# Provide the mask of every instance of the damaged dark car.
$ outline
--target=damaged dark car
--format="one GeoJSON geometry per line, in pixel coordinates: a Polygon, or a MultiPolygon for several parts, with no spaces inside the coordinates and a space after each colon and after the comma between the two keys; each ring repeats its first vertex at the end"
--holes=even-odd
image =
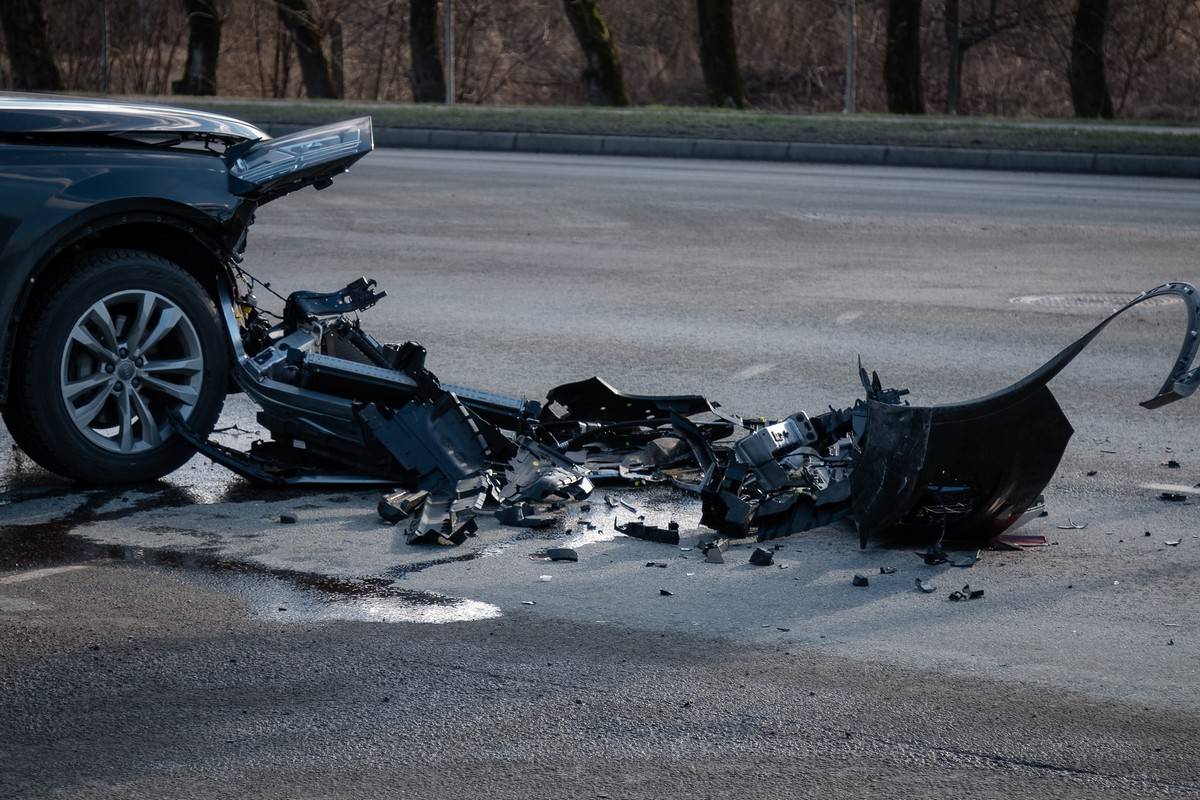
{"type": "MultiPolygon", "coordinates": [[[[1072,431],[1047,384],[1114,318],[1132,305],[1163,295],[1182,297],[1188,314],[1180,352],[1160,390],[1143,405],[1151,409],[1184,398],[1200,384],[1200,369],[1192,366],[1200,338],[1200,295],[1187,283],[1167,283],[1140,294],[1021,381],[976,401],[917,407],[859,365],[862,395],[852,406],[773,420],[737,416],[702,395],[632,396],[595,377],[554,387],[538,402],[441,382],[427,367],[425,349],[416,342],[379,342],[359,316],[386,298],[385,287],[360,277],[333,291],[298,290],[282,297],[278,313],[261,306],[255,293],[270,289],[242,259],[257,206],[307,186],[323,189],[373,148],[371,120],[363,118],[273,138],[249,124],[212,114],[60,97],[0,96],[0,318],[6,323],[0,359],[0,394],[7,426],[20,447],[47,469],[81,481],[99,483],[151,480],[166,475],[198,451],[251,481],[274,486],[356,485],[384,490],[377,510],[384,521],[405,527],[411,543],[454,545],[475,534],[480,514],[493,514],[502,524],[537,527],[588,498],[599,484],[669,484],[700,498],[703,524],[721,536],[771,539],[850,519],[864,546],[869,537],[906,536],[983,544],[1040,512],[1041,494],[1057,469],[1072,431]],[[268,438],[241,452],[208,439],[229,390],[243,391],[255,403],[268,438]]],[[[638,520],[618,528],[628,536],[678,543],[678,531],[638,520]]]]}

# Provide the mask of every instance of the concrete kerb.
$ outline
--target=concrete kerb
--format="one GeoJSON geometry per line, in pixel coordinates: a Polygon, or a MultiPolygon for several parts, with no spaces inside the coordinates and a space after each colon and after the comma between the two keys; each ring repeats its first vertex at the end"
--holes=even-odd
{"type": "MultiPolygon", "coordinates": [[[[909,146],[829,144],[665,137],[401,128],[375,128],[376,145],[386,147],[592,155],[606,155],[862,165],[910,166],[936,168],[986,169],[1029,172],[1078,173],[1200,178],[1200,156],[1165,156],[909,146]]],[[[268,123],[259,126],[275,137],[310,127],[298,124],[268,123]]]]}

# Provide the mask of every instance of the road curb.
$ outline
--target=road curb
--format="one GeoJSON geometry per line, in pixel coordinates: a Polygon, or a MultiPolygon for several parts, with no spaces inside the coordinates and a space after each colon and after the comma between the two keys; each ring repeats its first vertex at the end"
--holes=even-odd
{"type": "MultiPolygon", "coordinates": [[[[591,155],[604,155],[860,165],[999,170],[1006,171],[1200,178],[1200,157],[1088,153],[1047,151],[906,146],[830,144],[691,138],[403,128],[375,128],[375,143],[381,147],[591,155]]],[[[265,123],[258,126],[274,136],[303,130],[308,125],[265,123]]]]}

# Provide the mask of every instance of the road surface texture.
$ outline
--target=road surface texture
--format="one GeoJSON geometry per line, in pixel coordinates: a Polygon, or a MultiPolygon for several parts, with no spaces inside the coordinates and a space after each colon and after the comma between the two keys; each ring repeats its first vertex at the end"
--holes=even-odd
{"type": "MultiPolygon", "coordinates": [[[[2,798],[611,797],[1200,797],[1200,458],[1194,401],[1149,413],[1136,404],[1158,389],[1183,334],[1182,306],[1166,303],[1127,314],[1051,385],[1077,432],[1046,498],[1050,514],[1028,526],[1051,545],[1019,552],[984,551],[974,568],[925,567],[910,545],[859,547],[844,525],[782,540],[775,567],[750,567],[748,544],[731,549],[723,566],[704,563],[694,552],[614,536],[612,522],[632,515],[594,501],[587,531],[571,516],[549,533],[485,527],[470,543],[451,551],[409,547],[376,517],[370,492],[259,492],[198,457],[162,483],[114,490],[80,489],[38,470],[0,434],[0,790],[2,798]],[[551,540],[579,545],[579,564],[531,560],[551,540]],[[946,600],[965,582],[987,593],[969,604],[946,600]],[[1191,498],[1182,504],[1157,499],[1170,486],[1191,498]],[[939,586],[933,595],[915,591],[918,576],[939,586]],[[851,587],[853,573],[870,574],[870,587],[851,587]],[[299,524],[279,525],[279,512],[296,511],[299,524]]],[[[282,290],[335,288],[364,273],[390,293],[363,321],[380,340],[421,340],[443,380],[538,398],[558,383],[599,374],[628,392],[703,392],[739,414],[773,416],[850,404],[858,395],[856,357],[921,403],[956,401],[996,390],[1030,371],[1129,296],[1170,278],[1200,282],[1200,184],[1185,181],[704,162],[389,151],[373,154],[327,191],[293,196],[263,208],[251,235],[247,266],[282,290]]],[[[671,490],[620,490],[652,522],[679,521],[690,543],[700,509],[671,490]]],[[[258,433],[250,403],[230,397],[219,438],[245,447],[258,433]]]]}

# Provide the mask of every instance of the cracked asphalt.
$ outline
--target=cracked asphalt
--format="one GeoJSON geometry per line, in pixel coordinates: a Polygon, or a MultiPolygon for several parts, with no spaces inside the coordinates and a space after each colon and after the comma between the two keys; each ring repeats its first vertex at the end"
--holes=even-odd
{"type": "MultiPolygon", "coordinates": [[[[1191,402],[1148,413],[1137,405],[1160,385],[1184,331],[1180,307],[1165,304],[1128,313],[1051,385],[1077,432],[1046,497],[1050,515],[1028,526],[1050,544],[1018,552],[985,551],[973,568],[925,567],[907,545],[858,547],[852,530],[837,526],[782,540],[775,567],[750,567],[748,544],[730,549],[725,565],[704,564],[696,552],[620,538],[611,525],[631,515],[601,499],[615,492],[654,522],[679,521],[691,545],[700,509],[674,490],[599,489],[590,509],[542,532],[483,526],[479,536],[453,551],[410,547],[376,518],[370,492],[260,492],[199,458],[158,484],[98,490],[72,486],[38,469],[0,432],[0,790],[2,798],[385,797],[1200,797],[1200,457],[1191,402]],[[577,565],[530,558],[550,543],[576,546],[577,565]],[[952,604],[945,597],[966,582],[986,596],[952,604]],[[939,586],[930,596],[915,590],[916,577],[939,586]],[[1165,490],[1185,493],[1182,504],[1157,499],[1165,490]]],[[[925,404],[979,396],[1020,378],[1136,292],[1171,278],[1198,282],[1200,185],[1173,180],[605,158],[377,151],[327,191],[295,195],[261,209],[246,264],[280,290],[333,288],[365,273],[390,293],[363,321],[380,340],[420,340],[443,380],[538,398],[554,384],[598,374],[630,392],[701,391],[739,414],[773,416],[853,402],[856,357],[925,404]]],[[[257,434],[252,405],[237,395],[228,400],[219,439],[245,447],[257,434]]]]}

